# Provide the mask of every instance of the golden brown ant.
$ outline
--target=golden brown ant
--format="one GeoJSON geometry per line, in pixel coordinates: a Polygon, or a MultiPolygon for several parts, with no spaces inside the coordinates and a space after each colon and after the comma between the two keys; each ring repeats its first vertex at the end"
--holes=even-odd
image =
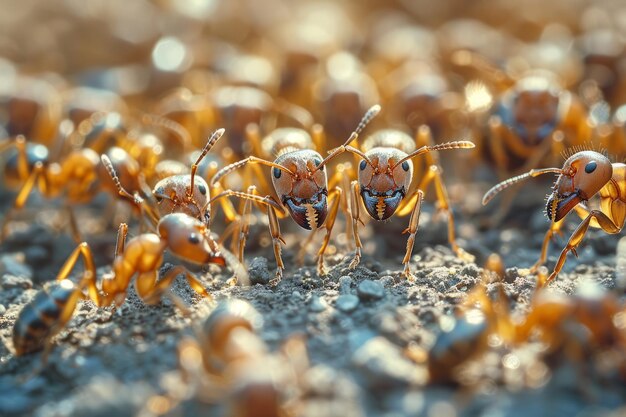
{"type": "MultiPolygon", "coordinates": [[[[75,149],[67,154],[58,162],[50,162],[48,149],[43,145],[29,143],[23,136],[18,136],[5,147],[14,146],[17,150],[16,154],[9,157],[4,168],[5,179],[6,183],[19,186],[19,190],[12,208],[6,215],[2,224],[2,236],[6,235],[6,228],[13,214],[24,207],[31,193],[35,188],[47,198],[53,198],[63,196],[66,200],[73,237],[76,241],[80,241],[80,235],[70,205],[90,202],[96,194],[102,190],[106,190],[117,195],[117,190],[107,172],[107,168],[102,164],[96,152],[88,148],[75,149]]],[[[119,148],[111,148],[107,153],[111,164],[117,172],[121,172],[121,180],[125,188],[139,193],[142,189],[143,179],[139,165],[126,152],[119,148]]],[[[135,203],[136,199],[131,197],[130,202],[135,203]]]]}
{"type": "Polygon", "coordinates": [[[549,243],[554,234],[560,231],[565,216],[573,210],[583,219],[571,236],[561,253],[553,271],[548,278],[547,283],[555,278],[561,270],[566,260],[567,253],[571,251],[576,255],[576,249],[581,242],[589,226],[600,228],[606,233],[615,234],[621,231],[626,220],[626,212],[624,208],[626,203],[626,165],[622,163],[613,163],[604,155],[594,151],[580,151],[567,158],[562,168],[554,168],[536,169],[504,181],[491,188],[483,197],[483,205],[487,204],[498,193],[508,187],[521,181],[547,173],[555,173],[559,176],[547,201],[546,210],[551,223],[544,239],[540,258],[530,271],[534,271],[545,262],[549,243]],[[600,209],[590,209],[586,203],[597,193],[600,197],[600,209]]]}
{"type": "MultiPolygon", "coordinates": [[[[309,135],[304,131],[292,129],[283,129],[274,132],[265,143],[272,142],[272,152],[279,155],[273,162],[252,156],[227,166],[220,170],[211,180],[211,185],[217,184],[224,175],[248,164],[262,164],[272,168],[272,184],[280,202],[276,202],[273,197],[267,196],[266,200],[275,202],[268,210],[269,224],[277,266],[275,283],[281,279],[284,266],[281,255],[280,242],[284,244],[277,216],[284,217],[286,210],[297,224],[306,230],[317,230],[322,227],[326,227],[326,235],[322,246],[318,252],[317,270],[320,275],[326,275],[323,256],[329,241],[339,207],[341,188],[337,187],[329,191],[325,165],[343,151],[339,149],[324,159],[317,151],[310,149],[313,144],[309,135]]],[[[351,143],[380,110],[380,106],[376,105],[368,110],[353,133],[344,145],[351,143]]]]}
{"type": "Polygon", "coordinates": [[[356,251],[350,266],[353,270],[360,263],[362,246],[358,233],[358,223],[363,223],[360,214],[359,201],[361,201],[370,217],[378,221],[384,221],[396,213],[401,216],[410,215],[409,225],[403,233],[409,233],[406,252],[403,262],[404,266],[403,274],[409,279],[413,279],[409,264],[418,226],[423,195],[429,184],[434,183],[440,210],[446,213],[448,218],[448,239],[453,250],[459,257],[470,260],[474,258],[457,245],[454,230],[454,220],[450,209],[446,190],[441,175],[441,169],[429,152],[442,150],[474,148],[474,143],[467,141],[456,141],[433,145],[428,127],[422,126],[418,133],[417,142],[425,144],[416,150],[416,141],[403,132],[395,130],[382,130],[375,133],[365,140],[361,150],[348,145],[338,148],[331,153],[348,151],[362,158],[359,163],[358,181],[353,181],[351,187],[351,211],[356,251]],[[415,191],[411,191],[414,184],[412,158],[426,154],[428,169],[415,191]]]}
{"type": "Polygon", "coordinates": [[[47,352],[51,346],[50,339],[63,328],[72,315],[79,298],[90,298],[98,307],[121,306],[124,302],[132,278],[136,275],[135,286],[138,295],[145,303],[152,304],[158,302],[162,295],[167,295],[182,311],[187,312],[183,301],[169,291],[169,287],[179,274],[184,274],[191,288],[204,297],[211,297],[199,280],[182,265],[170,269],[163,278],[158,279],[158,271],[163,263],[163,254],[166,249],[181,259],[197,264],[215,263],[221,266],[226,266],[226,259],[219,251],[217,244],[212,240],[204,223],[183,213],[174,213],[162,217],[157,226],[157,233],[147,233],[139,235],[126,242],[127,225],[122,223],[118,230],[116,249],[111,273],[102,277],[100,288],[98,288],[95,266],[91,249],[86,242],[81,243],[70,255],[61,268],[56,279],[60,284],[38,296],[22,310],[15,324],[13,336],[16,354],[21,355],[45,348],[47,352]],[[75,285],[66,279],[82,255],[85,271],[79,285],[75,285]]]}
{"type": "Polygon", "coordinates": [[[191,173],[171,176],[160,180],[154,187],[152,192],[158,203],[161,215],[177,212],[182,212],[187,214],[204,222],[208,225],[210,220],[210,196],[209,187],[205,180],[196,174],[199,165],[203,158],[223,135],[225,129],[217,129],[209,138],[197,159],[191,166],[191,173]]]}

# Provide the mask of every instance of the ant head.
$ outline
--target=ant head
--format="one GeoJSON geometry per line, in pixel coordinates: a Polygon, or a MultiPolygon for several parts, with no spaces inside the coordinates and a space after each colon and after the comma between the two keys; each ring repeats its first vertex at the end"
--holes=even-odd
{"type": "Polygon", "coordinates": [[[363,159],[359,164],[359,171],[358,175],[362,199],[368,213],[373,219],[384,220],[392,216],[405,196],[410,184],[413,173],[413,164],[409,159],[397,164],[406,154],[399,150],[391,148],[375,148],[366,153],[368,160],[363,159]]]}
{"type": "Polygon", "coordinates": [[[276,164],[283,166],[290,171],[282,170],[276,166],[272,167],[272,182],[281,202],[286,206],[294,221],[304,228],[309,230],[319,228],[324,222],[328,213],[327,194],[327,176],[325,166],[321,165],[323,158],[318,152],[311,150],[300,150],[283,154],[276,160],[276,164]]]}
{"type": "Polygon", "coordinates": [[[586,201],[602,189],[609,181],[613,174],[612,164],[607,157],[597,152],[591,151],[582,151],[573,155],[565,161],[562,171],[555,184],[553,192],[548,200],[546,209],[550,220],[555,213],[554,221],[559,221],[579,203],[586,201]]]}
{"type": "Polygon", "coordinates": [[[204,223],[184,213],[174,213],[165,216],[161,219],[158,225],[158,232],[162,240],[165,240],[170,251],[179,257],[193,263],[199,264],[214,263],[225,266],[225,258],[218,252],[213,252],[209,243],[208,231],[204,223]]]}
{"type": "Polygon", "coordinates": [[[210,199],[209,187],[205,180],[199,176],[195,177],[193,188],[190,194],[191,180],[191,175],[174,175],[163,179],[157,183],[153,189],[153,194],[157,201],[160,214],[164,215],[176,212],[184,213],[203,222],[208,225],[208,221],[210,218],[210,206],[208,203],[210,199]]]}

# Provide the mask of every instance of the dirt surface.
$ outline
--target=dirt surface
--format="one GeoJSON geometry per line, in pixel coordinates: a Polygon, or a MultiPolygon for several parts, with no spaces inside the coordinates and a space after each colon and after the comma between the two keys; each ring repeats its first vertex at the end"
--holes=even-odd
{"type": "MultiPolygon", "coordinates": [[[[365,256],[356,271],[346,268],[352,256],[345,245],[337,245],[337,253],[327,258],[330,274],[324,278],[317,276],[310,256],[305,267],[294,266],[294,247],[285,248],[286,275],[278,285],[227,286],[230,272],[213,265],[197,272],[215,300],[202,299],[179,276],[172,290],[190,306],[191,316],[185,316],[166,299],[153,307],[140,302],[133,289],[121,309],[97,308],[90,302],[81,302],[68,325],[56,338],[47,364],[40,371],[41,354],[14,357],[11,337],[12,327],[20,311],[53,275],[74,244],[66,235],[38,222],[12,234],[3,244],[0,259],[0,416],[115,416],[154,415],[145,404],[155,394],[167,395],[177,371],[177,346],[182,337],[191,336],[220,300],[239,298],[249,301],[264,317],[260,336],[274,353],[293,335],[303,335],[312,367],[306,373],[306,394],[298,399],[300,415],[385,416],[463,416],[534,415],[573,416],[618,415],[626,397],[626,385],[616,369],[602,369],[595,361],[574,360],[562,350],[546,358],[539,342],[528,343],[512,348],[494,342],[462,366],[461,376],[452,383],[430,382],[424,354],[430,350],[450,319],[460,312],[469,292],[484,279],[478,264],[458,260],[446,244],[446,224],[431,219],[432,207],[426,207],[411,264],[417,280],[409,283],[400,273],[405,237],[399,237],[407,219],[397,219],[376,227],[370,223],[364,228],[365,256]]],[[[456,218],[462,245],[476,255],[479,266],[491,251],[502,253],[508,267],[503,286],[514,313],[526,314],[537,282],[534,275],[522,275],[517,267],[529,266],[535,261],[548,223],[539,206],[512,215],[503,227],[489,231],[478,230],[479,218],[466,216],[462,203],[456,218]]],[[[579,259],[569,258],[564,271],[549,287],[552,291],[573,294],[581,282],[591,281],[624,299],[624,284],[616,281],[615,254],[619,237],[591,231],[578,252],[579,259]]],[[[247,256],[252,280],[264,281],[273,276],[274,261],[268,248],[251,246],[247,256]]],[[[224,415],[226,399],[205,405],[190,397],[168,411],[168,415],[196,415],[202,409],[209,415],[224,415]]],[[[99,274],[109,270],[104,253],[111,253],[115,235],[92,242],[100,259],[99,274]]],[[[547,267],[552,267],[565,238],[556,238],[547,267]]],[[[161,274],[177,262],[173,257],[162,267],[161,274]]],[[[289,245],[305,235],[289,235],[289,245]]],[[[497,284],[489,284],[488,292],[495,295],[497,284]]],[[[266,232],[256,227],[252,236],[266,232]]],[[[576,223],[572,220],[567,236],[576,223]]]]}

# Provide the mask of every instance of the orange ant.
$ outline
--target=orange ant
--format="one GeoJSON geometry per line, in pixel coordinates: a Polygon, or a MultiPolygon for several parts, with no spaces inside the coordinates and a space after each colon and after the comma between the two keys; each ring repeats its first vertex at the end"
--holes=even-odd
{"type": "MultiPolygon", "coordinates": [[[[338,186],[329,192],[325,165],[343,151],[339,149],[324,158],[316,151],[309,148],[313,145],[309,135],[305,132],[293,129],[282,129],[274,132],[270,137],[273,143],[273,149],[278,156],[273,162],[252,156],[222,168],[211,180],[211,186],[217,184],[222,177],[232,171],[248,164],[261,164],[272,167],[272,183],[280,203],[269,195],[265,200],[274,202],[268,210],[269,226],[277,268],[274,284],[281,279],[284,266],[281,255],[281,245],[284,241],[281,235],[278,217],[286,217],[285,209],[298,225],[307,230],[317,230],[322,227],[326,227],[326,234],[322,246],[318,252],[317,267],[318,274],[323,275],[327,274],[324,264],[323,256],[328,245],[338,210],[342,190],[338,186]]],[[[353,141],[380,110],[380,106],[376,105],[369,109],[344,145],[353,141]]],[[[242,238],[247,232],[247,225],[244,218],[241,227],[242,238]]],[[[243,244],[240,240],[240,258],[243,252],[243,244]]],[[[245,214],[250,208],[249,203],[244,209],[245,214]]]]}
{"type": "Polygon", "coordinates": [[[433,145],[429,128],[423,125],[418,132],[417,143],[427,143],[416,150],[415,141],[408,135],[398,130],[382,130],[375,133],[365,140],[360,150],[349,145],[338,148],[330,153],[348,151],[360,157],[358,181],[352,181],[351,187],[352,191],[350,200],[354,239],[356,247],[355,256],[348,267],[355,269],[360,262],[362,245],[358,233],[358,223],[364,224],[360,216],[359,200],[361,200],[369,216],[374,220],[383,221],[389,218],[396,212],[401,216],[410,215],[409,225],[404,232],[409,234],[405,256],[403,260],[404,267],[403,274],[409,279],[413,279],[409,264],[419,221],[420,210],[424,192],[430,183],[434,182],[440,210],[446,213],[448,218],[448,239],[453,250],[459,257],[469,260],[474,258],[456,244],[453,215],[449,207],[447,192],[441,176],[441,169],[434,159],[429,153],[433,151],[474,148],[474,143],[467,141],[456,141],[433,145]],[[413,166],[411,159],[422,154],[426,154],[428,169],[415,191],[411,191],[413,180],[413,166]]]}
{"type": "Polygon", "coordinates": [[[126,242],[127,225],[123,223],[119,227],[113,264],[111,273],[102,277],[100,289],[98,288],[95,266],[91,249],[86,242],[81,243],[70,255],[61,268],[56,279],[59,284],[35,297],[33,301],[24,307],[14,326],[13,339],[17,356],[45,348],[44,363],[51,346],[51,338],[63,328],[71,317],[79,299],[90,298],[99,308],[114,305],[118,307],[124,303],[129,285],[133,277],[137,276],[135,286],[138,296],[147,304],[156,304],[162,295],[167,295],[184,312],[188,312],[184,302],[168,290],[178,274],[184,274],[191,288],[204,297],[211,297],[199,280],[182,265],[170,269],[163,278],[158,279],[158,271],[163,263],[163,252],[168,249],[179,258],[197,264],[215,263],[221,266],[226,266],[226,258],[220,253],[216,243],[212,240],[204,223],[183,213],[174,213],[162,217],[157,226],[157,233],[146,233],[135,237],[126,242]],[[80,283],[76,285],[66,279],[82,255],[85,271],[80,283]]]}
{"type": "MultiPolygon", "coordinates": [[[[9,157],[4,169],[6,183],[16,185],[20,187],[12,209],[6,215],[2,224],[2,236],[6,236],[6,228],[13,214],[24,207],[32,191],[37,188],[45,198],[65,197],[67,204],[73,238],[77,241],[81,241],[71,205],[90,202],[99,191],[104,190],[116,193],[114,186],[107,172],[108,168],[100,162],[100,158],[96,152],[88,148],[75,149],[67,154],[58,162],[50,162],[48,150],[44,145],[29,143],[22,135],[13,140],[5,147],[14,146],[17,150],[17,154],[9,157]]],[[[144,184],[139,165],[126,152],[119,148],[111,148],[107,153],[110,165],[115,167],[116,171],[121,173],[121,180],[126,188],[135,191],[142,191],[144,184]]],[[[130,203],[137,203],[136,198],[130,198],[130,203]]]]}
{"type": "Polygon", "coordinates": [[[607,157],[595,151],[580,151],[567,158],[562,168],[554,168],[536,169],[504,181],[491,188],[483,197],[483,205],[487,204],[497,193],[510,186],[526,179],[549,173],[560,174],[546,203],[546,211],[551,223],[543,242],[540,259],[529,271],[533,272],[546,261],[549,242],[552,236],[560,231],[565,216],[573,210],[583,219],[571,236],[561,253],[553,271],[547,279],[546,283],[555,278],[561,270],[570,251],[576,255],[576,249],[581,242],[590,226],[600,228],[606,233],[615,234],[621,231],[626,221],[626,211],[623,206],[626,202],[626,163],[611,163],[607,157]],[[587,203],[597,193],[600,197],[600,209],[591,209],[587,203]]]}

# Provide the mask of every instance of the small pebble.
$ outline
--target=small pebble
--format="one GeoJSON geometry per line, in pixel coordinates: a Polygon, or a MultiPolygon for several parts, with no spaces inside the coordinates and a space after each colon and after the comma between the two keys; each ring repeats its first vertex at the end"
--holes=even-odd
{"type": "Polygon", "coordinates": [[[315,296],[311,298],[309,306],[309,311],[318,313],[324,311],[328,306],[328,305],[324,299],[317,296],[315,296]]]}
{"type": "Polygon", "coordinates": [[[399,347],[395,346],[383,337],[379,336],[370,340],[361,347],[355,351],[352,357],[352,364],[365,380],[367,385],[372,388],[383,388],[400,387],[425,383],[427,376],[424,370],[417,371],[416,367],[407,359],[403,355],[399,347]]]}
{"type": "Polygon", "coordinates": [[[354,311],[357,307],[359,303],[359,299],[355,295],[349,294],[343,294],[337,298],[335,306],[340,310],[347,313],[354,311]]]}
{"type": "Polygon", "coordinates": [[[377,300],[383,298],[385,291],[383,285],[379,282],[368,280],[363,280],[359,285],[357,290],[359,298],[362,300],[377,300]]]}
{"type": "Polygon", "coordinates": [[[33,287],[32,281],[30,278],[23,276],[16,276],[8,274],[5,274],[0,281],[0,286],[5,289],[20,288],[25,289],[29,289],[33,287]]]}
{"type": "Polygon", "coordinates": [[[6,312],[6,307],[2,304],[0,304],[0,316],[3,316],[6,312]]]}
{"type": "Polygon", "coordinates": [[[250,261],[248,271],[251,284],[260,284],[265,285],[269,283],[271,279],[271,275],[268,268],[268,262],[267,258],[263,257],[255,257],[250,261]]]}
{"type": "Polygon", "coordinates": [[[22,262],[22,255],[14,254],[8,254],[0,256],[0,275],[10,275],[21,278],[23,277],[28,279],[32,278],[33,273],[31,268],[27,265],[22,262]]]}
{"type": "Polygon", "coordinates": [[[339,277],[339,281],[340,291],[341,293],[346,294],[350,292],[353,281],[351,277],[347,275],[346,275],[339,277]]]}
{"type": "Polygon", "coordinates": [[[385,287],[393,286],[395,283],[395,279],[390,275],[384,275],[386,276],[382,276],[380,279],[381,284],[385,287]]]}

